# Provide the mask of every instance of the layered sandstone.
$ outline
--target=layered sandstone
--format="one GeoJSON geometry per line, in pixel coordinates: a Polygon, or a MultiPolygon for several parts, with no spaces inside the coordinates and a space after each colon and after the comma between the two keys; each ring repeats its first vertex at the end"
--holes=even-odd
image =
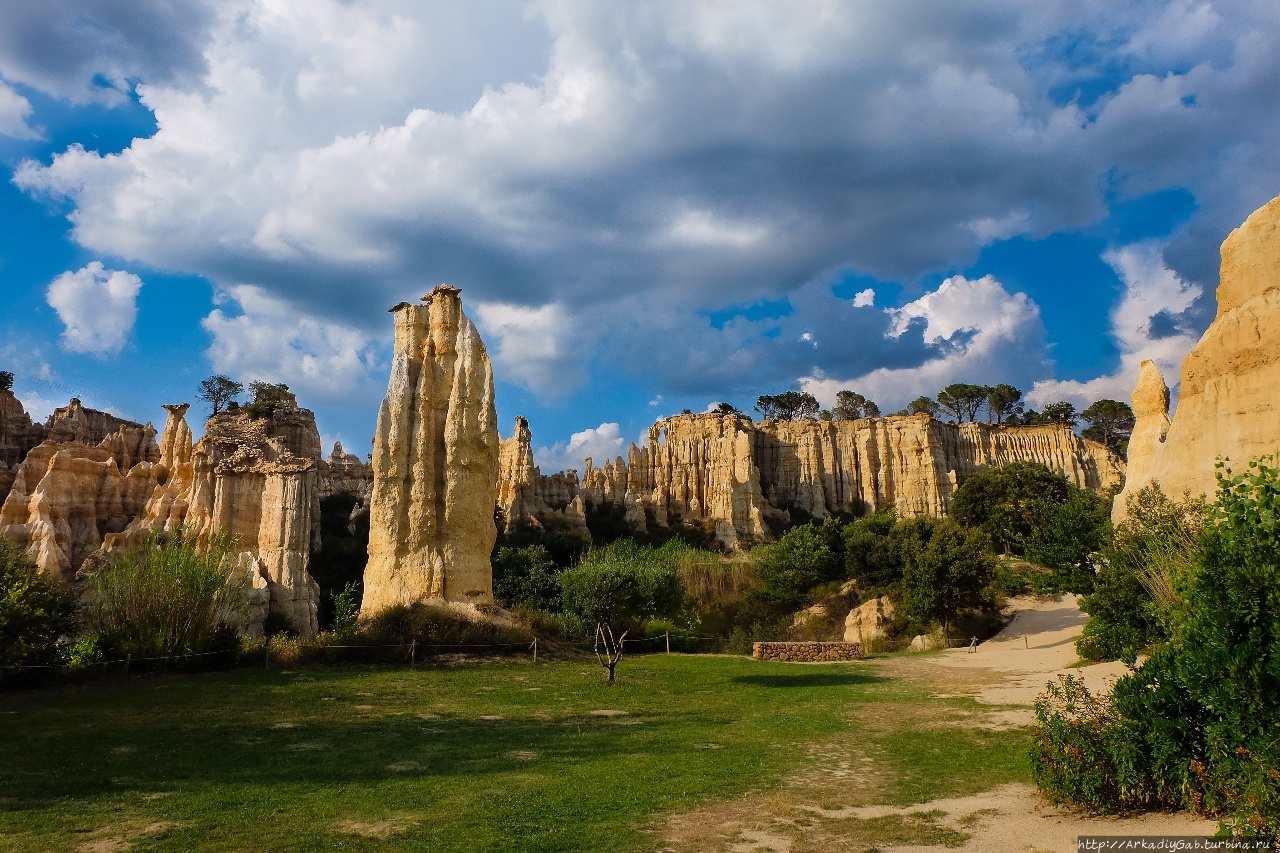
{"type": "Polygon", "coordinates": [[[845,620],[844,641],[859,644],[864,648],[868,648],[871,642],[884,637],[888,627],[896,615],[896,609],[892,601],[887,597],[879,597],[865,602],[850,611],[845,620]]]}
{"type": "Polygon", "coordinates": [[[372,490],[373,472],[371,463],[363,461],[356,455],[345,452],[342,443],[337,441],[328,457],[319,464],[320,496],[323,498],[338,494],[351,494],[366,502],[372,490]]]}
{"type": "Polygon", "coordinates": [[[30,451],[44,440],[45,428],[38,423],[34,423],[12,391],[0,389],[0,505],[8,495],[19,466],[30,451]]]}
{"type": "Polygon", "coordinates": [[[737,415],[703,414],[672,417],[651,427],[648,444],[597,468],[588,459],[580,491],[588,509],[622,514],[633,531],[644,532],[650,523],[663,527],[679,522],[697,522],[712,528],[723,545],[768,538],[775,530],[800,519],[894,508],[900,516],[945,515],[957,485],[977,470],[1022,461],[1041,462],[1081,488],[1104,490],[1123,481],[1124,461],[1101,445],[1077,437],[1067,425],[1013,427],[975,423],[956,426],[922,415],[839,421],[767,421],[758,425],[737,415]]]}
{"type": "Polygon", "coordinates": [[[1125,499],[1152,482],[1158,482],[1165,493],[1176,498],[1185,492],[1212,497],[1216,491],[1215,462],[1218,457],[1229,458],[1234,469],[1242,470],[1251,458],[1280,452],[1280,411],[1275,392],[1280,385],[1280,197],[1251,214],[1223,243],[1216,317],[1193,350],[1182,360],[1178,407],[1171,421],[1168,416],[1169,393],[1163,377],[1153,363],[1145,362],[1132,398],[1136,422],[1129,446],[1130,468],[1125,490],[1113,506],[1115,520],[1125,517],[1125,499]]]}
{"type": "Polygon", "coordinates": [[[580,493],[577,472],[572,470],[544,476],[534,462],[530,429],[525,418],[517,416],[513,436],[502,442],[499,457],[499,473],[496,502],[503,514],[505,533],[511,534],[523,528],[546,531],[556,531],[580,538],[589,539],[584,506],[580,493]]]}
{"type": "Polygon", "coordinates": [[[316,632],[319,588],[306,570],[310,553],[319,547],[320,520],[319,459],[320,440],[312,412],[297,406],[291,394],[279,400],[270,416],[255,419],[244,409],[225,411],[208,419],[204,437],[193,447],[191,430],[184,420],[188,405],[166,406],[169,416],[159,445],[161,473],[140,514],[121,534],[106,537],[105,550],[114,551],[142,541],[152,532],[168,532],[180,527],[197,542],[207,542],[219,532],[235,538],[241,556],[242,570],[262,578],[269,593],[269,612],[282,614],[301,634],[316,632]]]}
{"type": "Polygon", "coordinates": [[[500,443],[496,423],[492,367],[476,327],[463,312],[458,289],[441,284],[417,305],[402,303],[391,309],[395,326],[394,353],[387,394],[380,409],[374,442],[368,566],[365,570],[363,612],[370,615],[392,605],[430,599],[477,604],[492,602],[491,552],[497,533],[493,518],[497,487],[500,443]]]}

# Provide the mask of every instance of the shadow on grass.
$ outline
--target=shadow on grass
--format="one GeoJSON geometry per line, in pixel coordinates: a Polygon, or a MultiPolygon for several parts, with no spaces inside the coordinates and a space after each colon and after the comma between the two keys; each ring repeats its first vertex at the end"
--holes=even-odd
{"type": "Polygon", "coordinates": [[[775,688],[800,688],[854,686],[886,682],[888,678],[870,675],[853,673],[797,673],[793,674],[747,675],[731,678],[733,682],[748,685],[775,688]]]}

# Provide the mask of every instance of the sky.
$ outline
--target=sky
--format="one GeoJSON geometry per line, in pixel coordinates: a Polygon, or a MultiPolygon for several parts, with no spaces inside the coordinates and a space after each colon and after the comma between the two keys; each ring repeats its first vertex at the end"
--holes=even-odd
{"type": "Polygon", "coordinates": [[[198,382],[211,374],[287,383],[316,415],[324,441],[367,454],[389,371],[392,304],[421,297],[441,281],[457,286],[494,362],[500,425],[528,416],[539,463],[549,471],[623,453],[658,418],[727,401],[749,412],[759,394],[805,389],[827,405],[846,387],[893,411],[952,382],[1013,383],[1033,405],[1128,398],[1141,360],[1152,357],[1174,385],[1181,360],[1213,318],[1220,241],[1252,211],[1280,193],[1280,5],[1271,0],[970,0],[796,0],[532,0],[218,0],[18,0],[0,6],[0,368],[16,373],[15,392],[37,418],[73,397],[135,420],[162,422],[162,403],[193,401],[198,382]]]}

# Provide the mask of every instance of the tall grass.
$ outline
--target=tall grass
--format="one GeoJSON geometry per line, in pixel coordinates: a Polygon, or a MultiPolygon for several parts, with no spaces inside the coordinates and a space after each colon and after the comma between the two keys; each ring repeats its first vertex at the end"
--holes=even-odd
{"type": "Polygon", "coordinates": [[[753,559],[747,554],[723,555],[710,551],[690,549],[677,553],[676,566],[684,587],[686,598],[692,603],[701,608],[738,600],[756,586],[752,566],[753,559]]]}
{"type": "Polygon", "coordinates": [[[234,574],[238,540],[219,533],[206,542],[198,543],[178,531],[162,536],[153,533],[143,544],[128,549],[118,560],[90,576],[88,586],[90,601],[89,611],[93,627],[108,644],[120,652],[142,657],[174,657],[205,652],[218,642],[226,616],[244,608],[244,573],[234,574]]]}

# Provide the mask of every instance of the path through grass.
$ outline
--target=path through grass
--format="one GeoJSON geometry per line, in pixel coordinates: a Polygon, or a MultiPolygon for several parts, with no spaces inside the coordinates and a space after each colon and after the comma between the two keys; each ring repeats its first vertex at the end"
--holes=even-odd
{"type": "Polygon", "coordinates": [[[1025,777],[1021,762],[1024,735],[923,726],[912,732],[910,709],[953,708],[969,700],[935,700],[920,686],[882,677],[866,665],[800,666],[718,656],[657,656],[625,660],[617,687],[604,687],[595,661],[501,662],[418,670],[320,669],[160,677],[0,696],[0,849],[100,853],[160,851],[623,851],[661,848],[651,829],[657,816],[776,785],[811,759],[815,745],[828,739],[866,736],[888,763],[888,796],[915,801],[970,790],[975,766],[983,768],[982,787],[1025,777]]]}

